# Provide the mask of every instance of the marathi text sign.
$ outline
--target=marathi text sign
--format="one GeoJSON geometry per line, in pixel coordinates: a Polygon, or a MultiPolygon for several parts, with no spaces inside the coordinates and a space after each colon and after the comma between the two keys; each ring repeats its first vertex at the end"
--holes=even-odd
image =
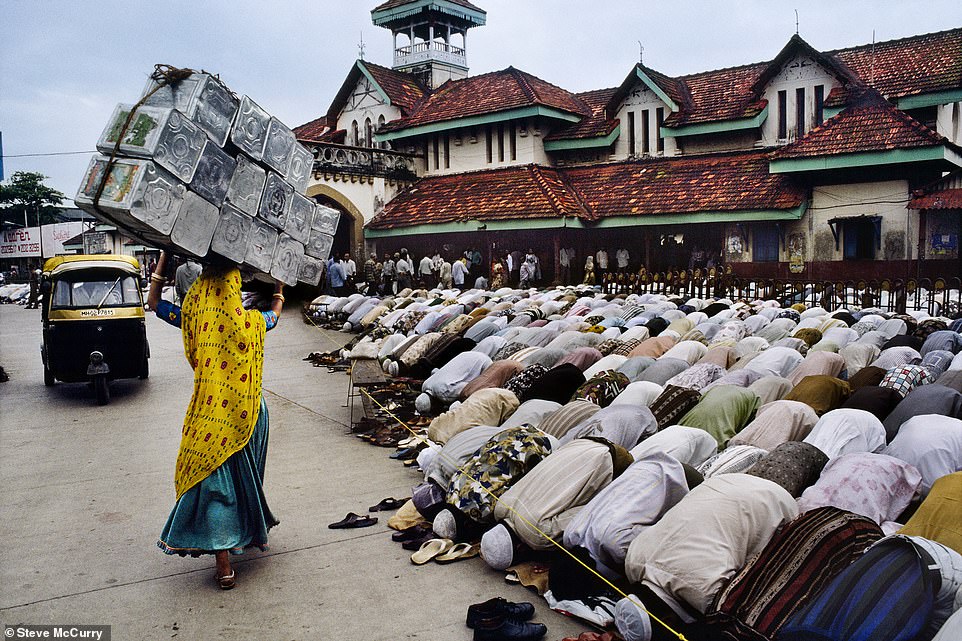
{"type": "Polygon", "coordinates": [[[68,222],[46,225],[42,226],[42,244],[41,240],[41,227],[22,228],[3,231],[0,237],[0,258],[19,258],[40,257],[42,249],[44,259],[64,253],[63,243],[83,232],[85,227],[83,222],[68,222]]]}
{"type": "Polygon", "coordinates": [[[37,257],[41,256],[40,227],[30,227],[3,231],[0,240],[0,258],[14,258],[37,257]]]}

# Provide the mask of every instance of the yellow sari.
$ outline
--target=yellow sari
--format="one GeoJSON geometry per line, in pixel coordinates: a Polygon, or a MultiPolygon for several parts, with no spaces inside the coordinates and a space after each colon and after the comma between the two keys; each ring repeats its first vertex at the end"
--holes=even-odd
{"type": "Polygon", "coordinates": [[[189,290],[182,309],[182,331],[186,356],[194,371],[194,391],[185,418],[175,472],[175,491],[178,499],[189,489],[208,476],[249,441],[258,418],[261,395],[265,322],[262,312],[243,310],[240,293],[241,281],[239,269],[233,268],[224,270],[205,270],[189,290]]]}

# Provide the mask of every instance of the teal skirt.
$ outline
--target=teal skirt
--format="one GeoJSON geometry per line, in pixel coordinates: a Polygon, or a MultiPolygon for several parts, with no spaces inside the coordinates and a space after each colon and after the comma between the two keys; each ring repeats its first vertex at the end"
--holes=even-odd
{"type": "Polygon", "coordinates": [[[263,482],[269,434],[267,405],[262,396],[259,417],[250,440],[244,448],[233,455],[209,476],[185,492],[175,504],[158,541],[158,547],[169,554],[197,556],[227,549],[234,554],[240,554],[248,547],[255,546],[267,550],[268,530],[279,523],[270,512],[263,490],[263,482]]]}

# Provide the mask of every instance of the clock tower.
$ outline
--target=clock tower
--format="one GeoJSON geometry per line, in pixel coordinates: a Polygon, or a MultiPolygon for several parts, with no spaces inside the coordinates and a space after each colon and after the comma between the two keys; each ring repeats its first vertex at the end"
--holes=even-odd
{"type": "Polygon", "coordinates": [[[472,27],[485,25],[486,12],[466,0],[388,0],[372,10],[372,24],[391,30],[393,36],[394,50],[393,69],[415,75],[424,85],[432,89],[436,88],[448,80],[464,78],[468,75],[466,52],[467,31],[472,27]]]}

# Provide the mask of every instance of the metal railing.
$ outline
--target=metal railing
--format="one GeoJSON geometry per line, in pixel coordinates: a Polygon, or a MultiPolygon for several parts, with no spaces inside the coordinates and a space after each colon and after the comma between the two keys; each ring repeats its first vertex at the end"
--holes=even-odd
{"type": "Polygon", "coordinates": [[[465,48],[441,42],[420,42],[413,45],[407,45],[399,47],[395,50],[395,58],[400,58],[433,50],[458,56],[465,56],[465,48]]]}
{"type": "Polygon", "coordinates": [[[830,311],[842,308],[856,309],[877,308],[887,312],[925,311],[933,315],[954,315],[962,311],[962,280],[958,277],[933,279],[832,281],[762,279],[741,278],[731,274],[730,269],[695,270],[688,271],[606,274],[602,288],[606,293],[623,295],[652,293],[681,298],[730,298],[734,300],[746,300],[767,299],[776,300],[783,306],[801,303],[810,306],[820,306],[830,311]]]}
{"type": "Polygon", "coordinates": [[[316,143],[309,146],[315,158],[313,166],[314,173],[332,173],[365,176],[377,176],[400,181],[413,181],[417,179],[415,164],[417,155],[368,147],[357,147],[327,143],[316,143]]]}

